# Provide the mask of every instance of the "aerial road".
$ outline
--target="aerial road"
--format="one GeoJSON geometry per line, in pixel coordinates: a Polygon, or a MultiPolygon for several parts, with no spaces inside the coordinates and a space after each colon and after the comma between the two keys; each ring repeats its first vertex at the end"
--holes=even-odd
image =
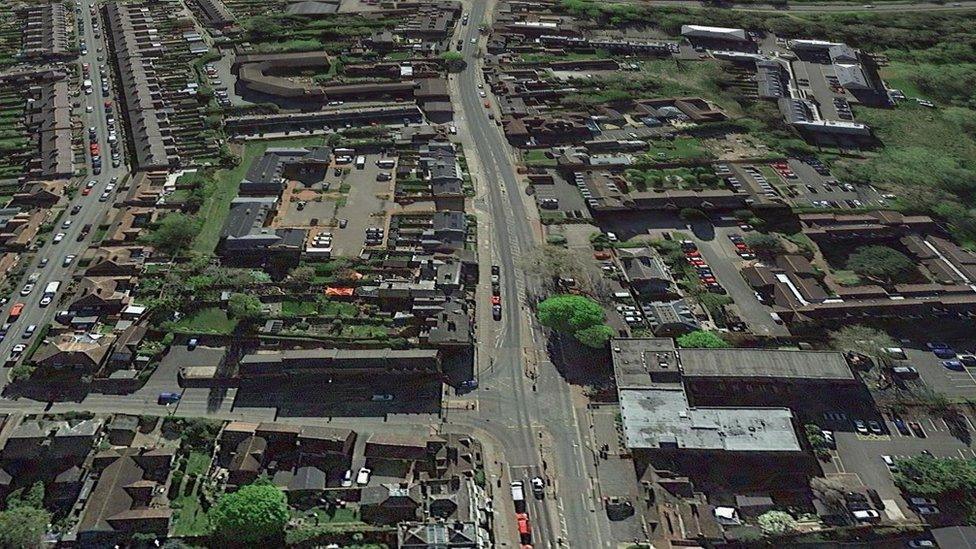
{"type": "MultiPolygon", "coordinates": [[[[53,319],[80,257],[90,244],[97,228],[113,205],[118,186],[127,170],[124,157],[117,168],[113,166],[109,140],[110,130],[107,120],[106,101],[112,101],[115,129],[120,128],[122,123],[114,97],[115,88],[110,83],[107,96],[102,92],[102,82],[107,80],[109,75],[104,30],[99,21],[97,38],[94,23],[99,19],[88,7],[79,5],[78,19],[83,22],[83,29],[79,34],[80,42],[86,46],[78,60],[80,66],[88,65],[87,76],[83,75],[79,81],[91,80],[90,94],[83,84],[76,98],[84,125],[84,156],[89,176],[79,179],[78,190],[73,199],[63,199],[58,206],[65,208],[43,246],[39,247],[31,260],[21,284],[14,291],[0,313],[3,322],[8,323],[10,310],[17,304],[22,304],[22,312],[17,320],[11,323],[0,344],[0,360],[6,361],[0,384],[6,385],[11,367],[17,362],[7,360],[15,346],[21,344],[29,348],[36,334],[29,335],[25,333],[30,325],[39,330],[53,319]],[[42,306],[43,292],[49,282],[61,282],[60,288],[49,304],[42,306]],[[101,173],[93,176],[92,143],[97,143],[101,162],[101,173]],[[24,286],[36,272],[33,291],[24,295],[24,286]],[[117,187],[103,198],[106,187],[111,184],[117,187]],[[95,129],[92,140],[89,128],[95,129]]],[[[116,140],[122,143],[123,138],[118,130],[116,140]]],[[[120,151],[125,147],[119,144],[120,151]]]]}
{"type": "MultiPolygon", "coordinates": [[[[572,389],[549,362],[543,360],[534,374],[526,375],[527,361],[536,362],[529,356],[546,349],[546,340],[534,322],[528,296],[539,294],[539,282],[522,272],[518,257],[536,247],[540,242],[516,175],[513,155],[497,123],[497,111],[489,88],[483,83],[479,50],[484,41],[478,27],[488,24],[493,3],[471,2],[468,24],[462,28],[460,39],[467,64],[452,86],[459,130],[479,182],[479,201],[484,201],[489,219],[492,258],[481,257],[479,261],[498,265],[502,310],[501,319],[491,323],[492,330],[479,330],[478,345],[480,362],[492,364],[488,371],[482,370],[482,389],[478,393],[480,407],[478,419],[458,418],[490,433],[504,445],[508,480],[528,484],[536,476],[547,479],[547,489],[542,497],[526,497],[533,547],[613,547],[606,515],[596,499],[592,483],[593,467],[572,399],[572,389]],[[494,337],[485,337],[487,331],[494,331],[494,337]]],[[[514,514],[514,510],[498,508],[500,513],[514,514]]]]}

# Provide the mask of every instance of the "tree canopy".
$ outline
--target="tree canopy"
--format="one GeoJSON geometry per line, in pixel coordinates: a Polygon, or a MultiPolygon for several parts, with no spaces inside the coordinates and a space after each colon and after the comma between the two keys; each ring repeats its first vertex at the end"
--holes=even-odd
{"type": "Polygon", "coordinates": [[[762,531],[767,534],[783,534],[791,532],[795,530],[797,526],[797,522],[792,516],[785,512],[773,510],[760,515],[757,520],[762,531]]]}
{"type": "Polygon", "coordinates": [[[263,307],[260,300],[256,296],[240,293],[234,293],[229,297],[227,309],[230,317],[240,320],[254,320],[263,316],[263,307]]]}
{"type": "Polygon", "coordinates": [[[41,546],[42,537],[46,531],[51,519],[50,513],[43,509],[25,504],[11,507],[0,513],[0,547],[32,548],[41,546]]]}
{"type": "Polygon", "coordinates": [[[872,245],[859,248],[847,258],[847,268],[860,275],[886,283],[902,282],[910,280],[915,269],[914,263],[907,256],[896,250],[882,245],[872,245]]]}
{"type": "Polygon", "coordinates": [[[784,249],[782,241],[776,236],[772,234],[762,233],[753,233],[745,237],[745,243],[757,253],[767,255],[776,255],[782,253],[784,249]]]}
{"type": "Polygon", "coordinates": [[[883,358],[887,356],[885,349],[898,346],[893,338],[884,332],[870,327],[859,325],[847,326],[829,333],[831,344],[835,349],[842,351],[855,351],[864,355],[883,358]]]}
{"type": "Polygon", "coordinates": [[[613,329],[604,323],[605,315],[600,304],[588,298],[577,295],[558,295],[545,300],[538,305],[537,313],[540,323],[556,331],[571,334],[582,344],[594,348],[603,348],[614,334],[613,329]]]}
{"type": "Polygon", "coordinates": [[[713,332],[701,330],[698,330],[679,336],[676,340],[679,346],[683,348],[725,348],[730,346],[728,342],[723,339],[713,332]]]}
{"type": "Polygon", "coordinates": [[[170,255],[177,255],[188,248],[201,230],[201,223],[198,219],[179,213],[170,213],[163,218],[147,238],[154,247],[161,251],[170,255]]]}
{"type": "Polygon", "coordinates": [[[897,469],[894,473],[894,479],[897,486],[908,494],[936,498],[947,497],[976,499],[976,459],[963,460],[940,458],[922,455],[914,457],[897,460],[897,469]]]}
{"type": "Polygon", "coordinates": [[[602,307],[596,302],[586,297],[575,295],[558,295],[545,300],[538,305],[538,318],[541,324],[555,330],[574,334],[577,332],[603,323],[605,316],[602,307]]]}
{"type": "Polygon", "coordinates": [[[273,541],[281,536],[289,519],[289,513],[285,495],[277,486],[262,483],[247,485],[232,493],[224,493],[209,512],[209,519],[217,537],[231,543],[253,545],[265,541],[273,541]]]}
{"type": "Polygon", "coordinates": [[[615,335],[613,328],[605,324],[600,324],[583,329],[575,332],[574,336],[581,344],[594,348],[605,348],[610,339],[615,335]]]}

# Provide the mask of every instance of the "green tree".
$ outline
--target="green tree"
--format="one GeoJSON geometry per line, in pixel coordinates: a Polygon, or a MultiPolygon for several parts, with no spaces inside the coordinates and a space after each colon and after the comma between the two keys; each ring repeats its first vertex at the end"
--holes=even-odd
{"type": "Polygon", "coordinates": [[[895,340],[886,333],[877,329],[861,325],[845,326],[839,330],[829,333],[831,344],[835,349],[842,351],[854,351],[869,356],[885,359],[889,354],[884,349],[897,347],[895,340]]]}
{"type": "Polygon", "coordinates": [[[0,514],[0,547],[9,548],[29,548],[40,547],[42,538],[51,520],[51,515],[46,510],[28,505],[18,505],[7,509],[0,514]]]}
{"type": "Polygon", "coordinates": [[[280,489],[273,485],[261,483],[244,486],[235,492],[223,494],[209,513],[208,517],[216,537],[233,544],[254,545],[264,542],[279,540],[289,519],[289,513],[285,495],[280,489]]]}
{"type": "Polygon", "coordinates": [[[698,330],[679,336],[676,340],[679,346],[683,348],[725,348],[730,346],[728,342],[723,339],[713,332],[701,330],[698,330]]]}
{"type": "Polygon", "coordinates": [[[773,256],[780,254],[784,251],[782,242],[776,235],[765,233],[754,233],[745,237],[745,243],[754,251],[758,254],[773,256]]]}
{"type": "Polygon", "coordinates": [[[925,497],[941,498],[945,497],[961,499],[972,502],[976,497],[976,460],[972,459],[958,460],[921,455],[914,457],[896,460],[897,467],[894,473],[894,479],[897,486],[907,493],[925,497]]]}
{"type": "Polygon", "coordinates": [[[889,247],[878,245],[859,247],[855,252],[848,257],[847,268],[862,276],[887,283],[910,281],[915,270],[914,262],[902,253],[889,247]]]}
{"type": "Polygon", "coordinates": [[[610,339],[616,334],[613,328],[605,324],[600,324],[576,331],[573,336],[581,343],[586,346],[594,348],[605,348],[610,339]]]}
{"type": "Polygon", "coordinates": [[[301,265],[292,269],[289,274],[292,279],[296,282],[303,283],[309,283],[314,279],[315,273],[315,269],[309,265],[301,265]]]}
{"type": "Polygon", "coordinates": [[[445,51],[439,56],[445,63],[450,72],[460,72],[466,65],[463,55],[459,52],[455,51],[445,51]]]}
{"type": "Polygon", "coordinates": [[[773,510],[761,515],[756,519],[762,531],[766,534],[771,534],[775,535],[789,533],[795,531],[797,527],[797,522],[792,516],[785,512],[773,510]]]}
{"type": "Polygon", "coordinates": [[[604,311],[598,303],[586,297],[575,295],[558,295],[545,300],[538,305],[537,313],[540,323],[557,331],[574,334],[579,331],[602,324],[605,318],[604,311]]]}
{"type": "Polygon", "coordinates": [[[188,249],[201,229],[201,222],[197,219],[181,213],[170,213],[163,218],[152,232],[148,235],[147,240],[157,249],[169,255],[175,256],[188,249]]]}
{"type": "Polygon", "coordinates": [[[708,219],[708,215],[703,211],[699,209],[695,208],[684,208],[679,211],[679,215],[680,219],[687,222],[704,220],[708,219]]]}
{"type": "Polygon", "coordinates": [[[263,307],[260,300],[255,296],[249,294],[237,293],[233,293],[228,300],[227,310],[230,317],[243,321],[248,321],[255,320],[263,316],[263,307]]]}

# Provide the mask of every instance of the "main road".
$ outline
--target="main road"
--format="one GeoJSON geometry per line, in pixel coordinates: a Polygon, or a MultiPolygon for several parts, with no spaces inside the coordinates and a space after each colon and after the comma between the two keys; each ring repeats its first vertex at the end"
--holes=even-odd
{"type": "MultiPolygon", "coordinates": [[[[470,2],[469,23],[460,33],[467,61],[465,69],[450,80],[460,138],[477,185],[476,207],[478,211],[480,238],[490,240],[488,252],[499,267],[502,302],[502,321],[494,321],[489,314],[480,313],[478,340],[480,384],[477,413],[449,414],[448,423],[480,428],[498,439],[504,449],[504,464],[499,464],[501,488],[507,490],[502,481],[523,480],[539,475],[550,481],[544,499],[532,499],[529,508],[534,547],[615,547],[594,483],[596,475],[585,429],[578,418],[574,391],[546,358],[546,338],[534,321],[529,299],[539,293],[539,282],[521,270],[518,258],[541,243],[534,206],[527,207],[516,175],[513,154],[490,112],[494,112],[493,99],[482,78],[482,65],[479,47],[484,43],[478,27],[490,24],[490,11],[495,2],[470,2]]],[[[488,301],[489,287],[486,281],[478,293],[480,311],[489,311],[488,301]]],[[[489,280],[487,250],[481,249],[482,280],[489,280]]],[[[496,503],[496,513],[513,515],[515,511],[496,503]]]]}
{"type": "MultiPolygon", "coordinates": [[[[24,307],[20,318],[13,323],[0,344],[0,360],[6,360],[15,344],[24,344],[29,347],[33,339],[23,337],[27,327],[33,325],[39,327],[52,321],[78,262],[77,258],[68,265],[62,264],[67,255],[80,256],[89,246],[99,224],[113,205],[114,193],[104,202],[98,201],[107,184],[114,176],[121,180],[127,169],[124,160],[118,168],[112,168],[104,101],[113,98],[114,86],[110,86],[110,97],[102,97],[99,66],[106,63],[107,49],[103,36],[96,39],[92,24],[95,18],[88,9],[83,8],[79,17],[84,23],[84,32],[79,35],[88,47],[87,54],[80,56],[78,64],[89,63],[93,92],[87,96],[81,88],[78,97],[84,127],[84,158],[90,173],[92,169],[87,128],[94,127],[101,151],[103,168],[101,174],[79,180],[80,189],[73,199],[62,199],[58,206],[66,208],[44,245],[39,248],[29,264],[24,278],[0,313],[5,323],[14,303],[22,303],[24,307]],[[49,306],[43,308],[40,304],[45,286],[51,281],[62,281],[61,290],[49,306]],[[33,292],[23,297],[20,292],[31,273],[39,273],[33,292]],[[83,196],[81,190],[90,179],[97,183],[88,196],[83,196]],[[91,234],[81,237],[82,228],[88,224],[92,225],[91,234]],[[64,232],[65,236],[61,242],[53,243],[54,235],[64,232]],[[70,212],[76,205],[82,209],[74,216],[70,212]],[[72,220],[68,228],[61,227],[66,220],[72,220]],[[40,266],[43,259],[47,260],[46,266],[40,266]],[[89,106],[92,112],[87,112],[89,106]]],[[[7,364],[0,378],[0,386],[6,384],[10,369],[7,364]]],[[[116,114],[116,125],[121,126],[121,118],[116,114]]]]}

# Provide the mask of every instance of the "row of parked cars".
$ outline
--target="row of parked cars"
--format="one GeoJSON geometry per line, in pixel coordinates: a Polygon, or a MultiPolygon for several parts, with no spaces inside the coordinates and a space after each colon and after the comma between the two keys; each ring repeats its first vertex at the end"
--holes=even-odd
{"type": "Polygon", "coordinates": [[[740,234],[734,233],[727,236],[735,248],[738,255],[743,259],[748,260],[755,259],[756,256],[740,234]]]}
{"type": "Polygon", "coordinates": [[[726,291],[719,283],[707,263],[702,257],[696,244],[693,241],[685,240],[680,243],[686,259],[696,272],[702,285],[710,292],[724,294],[726,291]]]}

